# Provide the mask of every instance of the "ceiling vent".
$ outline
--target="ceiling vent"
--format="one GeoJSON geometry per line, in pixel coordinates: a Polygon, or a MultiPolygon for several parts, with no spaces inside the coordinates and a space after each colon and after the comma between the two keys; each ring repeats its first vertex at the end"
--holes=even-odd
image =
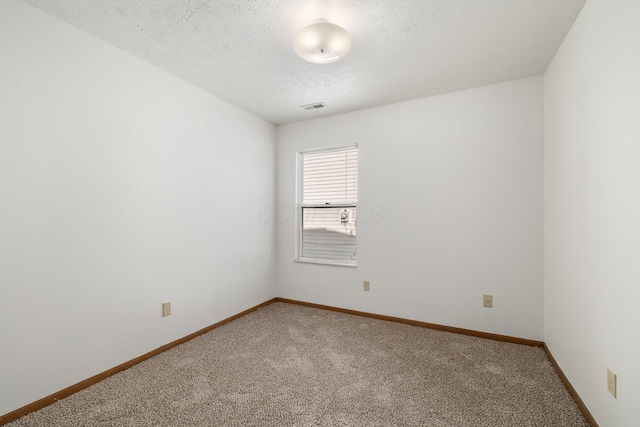
{"type": "Polygon", "coordinates": [[[314,103],[301,106],[302,109],[307,110],[313,110],[325,108],[328,106],[322,102],[317,102],[319,103],[314,103]]]}

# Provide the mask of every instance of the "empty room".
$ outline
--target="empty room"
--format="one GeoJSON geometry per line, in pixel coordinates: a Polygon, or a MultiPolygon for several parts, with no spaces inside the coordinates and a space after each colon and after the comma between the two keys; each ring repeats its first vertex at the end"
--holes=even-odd
{"type": "Polygon", "coordinates": [[[0,425],[12,426],[551,426],[632,427],[640,425],[640,87],[640,0],[223,0],[123,1],[107,0],[2,0],[0,8],[0,425]]]}

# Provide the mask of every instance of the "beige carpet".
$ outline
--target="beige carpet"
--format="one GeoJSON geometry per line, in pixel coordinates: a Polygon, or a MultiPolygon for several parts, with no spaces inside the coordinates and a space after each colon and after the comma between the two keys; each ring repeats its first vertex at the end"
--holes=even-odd
{"type": "Polygon", "coordinates": [[[541,349],[436,331],[405,325],[283,303],[274,303],[127,370],[55,404],[17,420],[7,426],[418,426],[558,426],[567,427],[588,425],[541,349]]]}

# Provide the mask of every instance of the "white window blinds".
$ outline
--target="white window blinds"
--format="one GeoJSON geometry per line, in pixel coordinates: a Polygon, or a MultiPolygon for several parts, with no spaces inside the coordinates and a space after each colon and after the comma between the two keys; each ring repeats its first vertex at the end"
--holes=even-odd
{"type": "Polygon", "coordinates": [[[356,265],[356,227],[358,175],[358,151],[356,146],[341,149],[307,152],[301,153],[301,164],[300,215],[301,219],[299,259],[346,265],[356,265]]]}
{"type": "Polygon", "coordinates": [[[358,165],[358,155],[357,148],[352,148],[340,151],[303,153],[303,181],[302,204],[338,204],[357,203],[358,165]]]}

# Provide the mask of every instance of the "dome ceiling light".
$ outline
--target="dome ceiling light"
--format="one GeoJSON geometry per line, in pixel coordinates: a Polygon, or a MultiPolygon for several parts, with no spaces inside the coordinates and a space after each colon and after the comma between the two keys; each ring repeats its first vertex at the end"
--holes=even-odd
{"type": "Polygon", "coordinates": [[[351,47],[351,39],[346,30],[339,26],[328,22],[326,19],[316,19],[313,24],[303,28],[296,33],[293,42],[293,46],[296,53],[303,59],[309,62],[320,64],[325,64],[337,61],[346,55],[349,51],[351,47]]]}

